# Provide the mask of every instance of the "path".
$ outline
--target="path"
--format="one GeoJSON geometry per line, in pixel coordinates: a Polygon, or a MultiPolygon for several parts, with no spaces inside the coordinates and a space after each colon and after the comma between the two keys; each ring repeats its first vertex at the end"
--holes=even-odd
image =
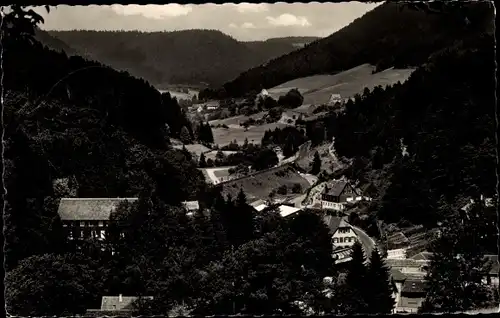
{"type": "Polygon", "coordinates": [[[361,229],[357,227],[351,225],[354,231],[358,237],[360,242],[364,248],[367,260],[369,259],[373,250],[376,246],[376,244],[374,240],[365,232],[361,229]]]}
{"type": "Polygon", "coordinates": [[[205,170],[208,175],[212,181],[214,183],[218,183],[216,182],[220,179],[214,174],[215,171],[226,170],[232,167],[220,167],[218,168],[208,168],[205,170]]]}

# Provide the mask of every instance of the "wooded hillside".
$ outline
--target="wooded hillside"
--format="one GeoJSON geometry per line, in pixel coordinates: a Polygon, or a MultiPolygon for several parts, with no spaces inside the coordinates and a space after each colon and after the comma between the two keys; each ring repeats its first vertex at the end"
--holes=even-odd
{"type": "Polygon", "coordinates": [[[330,36],[312,43],[304,48],[274,59],[265,65],[256,67],[241,74],[238,78],[225,84],[224,88],[230,96],[240,96],[253,90],[272,87],[293,79],[318,74],[337,73],[365,63],[376,65],[379,71],[390,67],[401,68],[420,65],[426,61],[430,54],[447,47],[458,41],[476,36],[488,29],[493,30],[493,12],[489,2],[467,2],[462,7],[435,1],[434,6],[443,6],[443,13],[435,14],[431,11],[414,10],[405,3],[386,2],[330,36]]]}

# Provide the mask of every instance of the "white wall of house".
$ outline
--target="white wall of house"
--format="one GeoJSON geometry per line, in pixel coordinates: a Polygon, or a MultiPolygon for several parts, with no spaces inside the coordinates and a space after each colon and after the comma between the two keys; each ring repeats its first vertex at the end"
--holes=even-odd
{"type": "Polygon", "coordinates": [[[338,211],[342,211],[345,209],[345,205],[342,203],[333,202],[322,200],[321,199],[321,204],[323,209],[326,209],[338,211]]]}
{"type": "Polygon", "coordinates": [[[401,248],[403,249],[398,249],[388,250],[387,253],[387,259],[406,259],[406,249],[405,249],[401,248]]]}
{"type": "Polygon", "coordinates": [[[338,228],[332,236],[332,242],[335,247],[350,247],[354,245],[354,244],[358,239],[356,233],[352,230],[353,229],[349,227],[347,228],[338,228]]]}

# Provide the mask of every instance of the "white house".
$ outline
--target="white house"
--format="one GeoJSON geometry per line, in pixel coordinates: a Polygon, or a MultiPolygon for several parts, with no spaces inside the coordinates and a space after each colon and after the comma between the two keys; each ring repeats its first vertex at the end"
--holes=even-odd
{"type": "Polygon", "coordinates": [[[333,105],[337,103],[338,101],[339,103],[343,101],[340,94],[332,94],[328,103],[329,105],[333,105]]]}
{"type": "Polygon", "coordinates": [[[332,240],[333,248],[335,249],[348,247],[352,247],[358,239],[357,235],[350,224],[343,220],[342,218],[330,215],[326,215],[323,219],[326,224],[329,228],[332,236],[332,240]]]}
{"type": "Polygon", "coordinates": [[[401,249],[396,249],[388,250],[387,253],[387,259],[406,259],[406,249],[404,248],[399,248],[401,249]]]}

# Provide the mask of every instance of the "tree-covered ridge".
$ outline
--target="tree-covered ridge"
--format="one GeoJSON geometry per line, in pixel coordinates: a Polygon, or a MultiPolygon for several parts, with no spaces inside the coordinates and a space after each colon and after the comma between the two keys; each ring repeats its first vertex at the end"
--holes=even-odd
{"type": "Polygon", "coordinates": [[[5,33],[2,40],[4,64],[3,109],[5,133],[5,184],[7,189],[5,218],[6,228],[6,269],[11,269],[20,260],[28,256],[56,252],[64,238],[60,236],[61,225],[56,213],[58,199],[68,195],[84,197],[133,197],[143,192],[154,191],[169,204],[180,204],[180,200],[194,199],[203,191],[204,180],[195,163],[186,158],[182,152],[171,149],[169,145],[169,136],[178,136],[183,127],[190,125],[176,101],[167,94],[162,94],[145,82],[97,63],[75,56],[68,58],[65,54],[52,51],[31,40],[28,32],[13,30],[5,33]],[[53,187],[53,181],[68,178],[72,180],[68,190],[61,192],[53,187]],[[14,34],[27,34],[23,37],[18,37],[14,34]]]}
{"type": "MultiPolygon", "coordinates": [[[[381,219],[392,223],[404,219],[417,223],[433,224],[445,216],[443,206],[454,206],[465,198],[478,195],[493,196],[495,187],[494,120],[493,108],[495,103],[494,50],[493,37],[488,34],[463,42],[434,54],[427,63],[415,71],[407,82],[383,89],[378,87],[355,98],[354,102],[348,102],[343,113],[333,113],[326,119],[313,124],[322,127],[326,127],[328,140],[335,136],[335,148],[339,156],[353,159],[352,167],[346,172],[349,177],[364,182],[375,182],[379,190],[380,202],[373,208],[381,219]]],[[[310,140],[324,136],[324,128],[317,133],[311,132],[310,140]]]]}
{"type": "Polygon", "coordinates": [[[412,10],[410,6],[404,3],[387,2],[367,13],[339,31],[326,38],[314,42],[304,48],[274,59],[265,65],[259,66],[242,73],[238,78],[225,84],[224,88],[230,96],[240,96],[253,90],[272,87],[296,78],[319,74],[339,72],[366,63],[376,65],[379,71],[390,67],[401,68],[419,65],[426,61],[429,55],[464,39],[473,38],[482,33],[493,31],[493,8],[490,2],[466,2],[462,7],[455,9],[452,5],[444,4],[440,14],[434,14],[421,10],[412,10]]]}
{"type": "Polygon", "coordinates": [[[297,49],[294,45],[296,41],[308,43],[313,40],[308,38],[272,39],[265,41],[241,42],[217,30],[187,30],[168,32],[112,31],[95,31],[74,30],[70,31],[46,31],[47,36],[39,36],[39,40],[50,46],[56,42],[47,38],[51,37],[60,40],[79,54],[99,61],[120,70],[125,70],[138,77],[142,77],[157,86],[169,84],[201,84],[220,85],[232,79],[245,70],[297,49]]]}

